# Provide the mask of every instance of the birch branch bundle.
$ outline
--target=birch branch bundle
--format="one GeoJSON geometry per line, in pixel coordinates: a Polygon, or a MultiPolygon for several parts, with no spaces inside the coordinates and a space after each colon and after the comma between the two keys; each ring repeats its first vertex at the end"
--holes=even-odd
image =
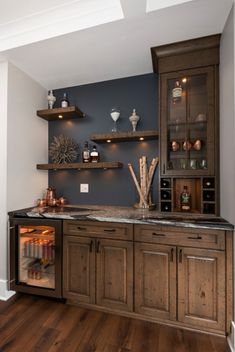
{"type": "Polygon", "coordinates": [[[138,205],[139,208],[148,208],[152,205],[151,196],[151,192],[150,192],[153,179],[155,171],[159,161],[158,157],[152,159],[152,161],[148,170],[147,160],[147,156],[142,156],[139,160],[140,178],[140,182],[138,182],[137,178],[134,171],[131,163],[128,164],[129,169],[135,185],[137,189],[138,193],[140,197],[140,201],[138,205]]]}

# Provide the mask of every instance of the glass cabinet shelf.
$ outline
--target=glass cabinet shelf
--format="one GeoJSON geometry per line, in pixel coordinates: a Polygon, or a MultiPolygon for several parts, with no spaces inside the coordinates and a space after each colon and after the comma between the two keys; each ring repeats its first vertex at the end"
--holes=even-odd
{"type": "Polygon", "coordinates": [[[213,173],[214,163],[214,115],[211,107],[214,106],[213,83],[213,74],[211,66],[205,68],[186,70],[180,72],[163,74],[161,82],[161,90],[166,93],[162,95],[161,131],[162,169],[164,175],[208,175],[213,173]]]}

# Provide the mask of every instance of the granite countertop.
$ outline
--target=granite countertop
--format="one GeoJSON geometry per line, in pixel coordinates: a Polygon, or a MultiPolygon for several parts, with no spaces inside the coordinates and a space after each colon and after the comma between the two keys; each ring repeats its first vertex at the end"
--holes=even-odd
{"type": "Polygon", "coordinates": [[[163,213],[156,211],[150,211],[146,209],[134,209],[130,207],[109,206],[95,205],[69,205],[62,207],[45,207],[41,208],[37,207],[13,211],[8,214],[11,217],[46,218],[47,219],[62,219],[100,221],[139,224],[149,224],[153,225],[155,224],[169,226],[173,226],[191,228],[218,229],[219,230],[233,230],[234,226],[222,218],[211,215],[207,215],[195,214],[195,215],[184,213],[163,213]]]}

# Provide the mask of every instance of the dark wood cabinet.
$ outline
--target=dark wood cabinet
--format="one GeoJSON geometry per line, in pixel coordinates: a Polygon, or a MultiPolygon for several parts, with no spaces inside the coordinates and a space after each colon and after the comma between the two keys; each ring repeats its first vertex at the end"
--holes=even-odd
{"type": "Polygon", "coordinates": [[[98,224],[73,221],[64,221],[64,262],[63,267],[64,277],[63,294],[64,298],[83,303],[93,304],[111,309],[126,311],[133,311],[133,243],[124,239],[133,237],[132,230],[132,225],[98,224]],[[115,240],[122,237],[124,240],[115,240]]]}
{"type": "Polygon", "coordinates": [[[133,243],[126,241],[117,241],[112,239],[108,240],[104,239],[100,239],[97,243],[96,266],[96,303],[101,306],[127,311],[133,311],[133,243]]]}
{"type": "Polygon", "coordinates": [[[64,262],[63,267],[63,297],[70,299],[77,299],[81,302],[90,303],[95,303],[95,254],[94,247],[95,243],[93,239],[89,238],[69,236],[64,236],[63,251],[63,258],[64,262]]]}
{"type": "Polygon", "coordinates": [[[160,319],[176,320],[176,247],[172,246],[161,245],[145,243],[135,243],[135,312],[160,319]]]}
{"type": "Polygon", "coordinates": [[[148,317],[175,323],[185,327],[195,328],[201,330],[224,334],[229,332],[232,316],[231,306],[232,288],[231,284],[232,266],[231,258],[232,248],[232,233],[216,230],[190,229],[143,225],[136,225],[134,233],[135,245],[135,312],[148,317]]]}
{"type": "Polygon", "coordinates": [[[178,248],[178,320],[183,323],[200,328],[204,327],[223,331],[225,330],[225,306],[225,253],[220,251],[190,248],[178,248]]]}
{"type": "Polygon", "coordinates": [[[191,196],[191,213],[219,214],[219,185],[218,181],[219,175],[219,111],[218,107],[219,95],[218,75],[219,71],[219,56],[220,34],[152,48],[153,70],[159,74],[160,88],[159,93],[160,115],[160,151],[161,157],[160,168],[159,207],[162,212],[176,212],[181,211],[180,204],[180,195],[186,185],[191,196]],[[204,192],[203,182],[206,177],[213,179],[214,188],[209,194],[204,192]],[[168,190],[161,186],[167,179],[170,186],[168,190]]]}
{"type": "Polygon", "coordinates": [[[184,227],[141,224],[136,225],[115,223],[68,220],[64,222],[63,277],[63,296],[71,303],[108,312],[115,312],[122,315],[157,322],[166,323],[170,325],[223,335],[229,334],[233,313],[233,283],[232,260],[233,236],[232,231],[227,231],[215,229],[189,228],[184,227]]]}

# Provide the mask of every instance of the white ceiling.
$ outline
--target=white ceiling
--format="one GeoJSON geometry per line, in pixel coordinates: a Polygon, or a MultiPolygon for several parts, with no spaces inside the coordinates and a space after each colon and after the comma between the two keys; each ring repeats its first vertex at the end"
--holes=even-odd
{"type": "Polygon", "coordinates": [[[96,82],[152,72],[150,47],[222,32],[223,28],[234,0],[164,0],[166,8],[156,9],[158,5],[162,8],[163,0],[123,0],[79,0],[75,1],[51,0],[48,5],[45,0],[21,0],[21,2],[14,0],[8,0],[7,5],[1,5],[5,8],[0,14],[0,50],[4,56],[48,89],[59,88],[96,82]],[[64,12],[67,21],[64,21],[64,16],[60,17],[64,12]],[[17,29],[22,31],[17,37],[17,29]],[[37,28],[40,19],[44,19],[37,28]],[[27,11],[22,9],[22,2],[27,11]],[[27,41],[32,44],[25,45],[27,41]],[[10,14],[12,7],[14,11],[10,14]],[[16,9],[13,4],[17,4],[16,9]]]}

